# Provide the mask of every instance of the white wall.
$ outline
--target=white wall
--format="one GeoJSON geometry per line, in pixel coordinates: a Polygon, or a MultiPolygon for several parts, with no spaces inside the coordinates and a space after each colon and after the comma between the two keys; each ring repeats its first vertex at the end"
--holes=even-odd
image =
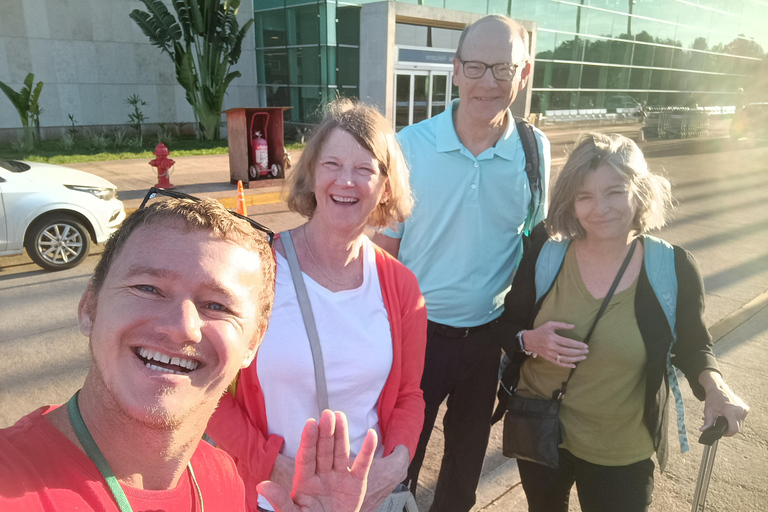
{"type": "MultiPolygon", "coordinates": [[[[137,93],[147,104],[142,110],[150,123],[193,122],[195,117],[185,97],[183,88],[177,84],[173,65],[169,56],[153,46],[129,16],[133,9],[145,9],[142,2],[130,0],[0,0],[0,80],[18,92],[28,72],[34,72],[36,81],[44,81],[40,102],[43,112],[40,119],[42,128],[69,126],[68,114],[73,114],[79,126],[125,124],[131,107],[124,100],[137,93]]],[[[256,105],[254,31],[251,27],[243,45],[243,52],[236,68],[243,74],[229,86],[223,109],[256,105]]],[[[0,93],[0,136],[16,132],[21,126],[18,114],[4,94],[0,93]]],[[[238,15],[241,26],[254,16],[251,0],[243,0],[238,15]]]]}

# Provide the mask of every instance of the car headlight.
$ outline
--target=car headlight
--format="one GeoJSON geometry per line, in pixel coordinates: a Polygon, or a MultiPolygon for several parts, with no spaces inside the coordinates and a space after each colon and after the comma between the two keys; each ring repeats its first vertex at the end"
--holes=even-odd
{"type": "Polygon", "coordinates": [[[114,199],[116,196],[116,188],[96,187],[83,186],[71,185],[65,185],[66,188],[77,191],[89,193],[100,199],[107,201],[114,199]]]}

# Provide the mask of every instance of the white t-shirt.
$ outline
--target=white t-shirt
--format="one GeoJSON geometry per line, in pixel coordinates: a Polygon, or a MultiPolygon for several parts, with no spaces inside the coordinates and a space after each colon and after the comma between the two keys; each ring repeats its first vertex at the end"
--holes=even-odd
{"type": "MultiPolygon", "coordinates": [[[[348,420],[351,453],[356,455],[369,428],[373,428],[381,438],[377,410],[378,400],[390,372],[393,359],[391,330],[380,287],[373,244],[367,237],[363,237],[364,283],[356,289],[332,292],[302,273],[312,307],[323,355],[330,409],[345,412],[348,420]]],[[[267,332],[258,350],[257,371],[265,402],[269,433],[281,436],[285,442],[281,453],[294,459],[299,446],[301,434],[307,418],[318,418],[313,358],[287,260],[278,253],[275,301],[267,332]]],[[[258,506],[271,509],[267,501],[260,497],[258,506]]],[[[381,444],[377,450],[377,456],[384,454],[381,444]]]]}

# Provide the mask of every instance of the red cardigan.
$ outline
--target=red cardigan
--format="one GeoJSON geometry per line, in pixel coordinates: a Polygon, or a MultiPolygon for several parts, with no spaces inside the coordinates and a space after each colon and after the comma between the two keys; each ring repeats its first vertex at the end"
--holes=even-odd
{"type": "MultiPolygon", "coordinates": [[[[413,458],[424,420],[424,402],[420,385],[424,365],[427,319],[425,303],[413,273],[385,251],[375,245],[377,269],[384,303],[390,322],[393,347],[393,361],[391,370],[379,398],[377,409],[385,457],[399,445],[405,445],[413,458]]],[[[235,397],[226,392],[208,425],[207,432],[216,443],[233,457],[245,485],[248,505],[256,511],[256,484],[268,479],[283,443],[281,436],[269,434],[264,399],[254,362],[249,367],[241,371],[235,397]]]]}

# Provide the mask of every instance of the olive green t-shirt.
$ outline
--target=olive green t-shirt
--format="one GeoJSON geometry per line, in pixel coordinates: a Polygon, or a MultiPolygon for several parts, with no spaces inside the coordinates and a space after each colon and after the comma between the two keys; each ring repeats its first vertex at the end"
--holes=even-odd
{"type": "MultiPolygon", "coordinates": [[[[634,312],[637,279],[629,288],[615,294],[598,322],[590,340],[588,357],[579,363],[570,381],[560,409],[563,437],[561,446],[580,458],[592,463],[609,466],[627,465],[649,458],[654,452],[652,439],[643,421],[646,379],[645,375],[646,353],[634,312]]],[[[550,321],[557,321],[574,324],[575,329],[558,331],[559,335],[580,341],[584,339],[595,318],[603,300],[594,298],[582,280],[572,244],[566,254],[561,271],[535,319],[534,328],[550,321]]],[[[527,397],[551,398],[552,394],[568,376],[570,369],[560,367],[542,358],[528,357],[522,367],[518,393],[527,397]]]]}

